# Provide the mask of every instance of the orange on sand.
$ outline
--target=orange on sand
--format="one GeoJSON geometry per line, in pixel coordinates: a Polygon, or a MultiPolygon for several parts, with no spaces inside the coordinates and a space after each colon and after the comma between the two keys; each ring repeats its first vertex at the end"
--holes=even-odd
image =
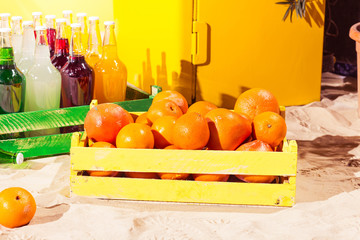
{"type": "Polygon", "coordinates": [[[147,118],[151,121],[149,122],[153,123],[159,118],[163,116],[174,116],[178,118],[179,117],[183,115],[182,111],[178,105],[176,105],[173,101],[166,99],[162,99],[164,100],[153,101],[147,112],[147,118]]]}
{"type": "MultiPolygon", "coordinates": [[[[90,176],[94,176],[103,177],[108,176],[113,177],[117,175],[119,173],[115,171],[103,171],[89,170],[87,171],[90,176]]],[[[106,142],[94,142],[90,147],[107,148],[116,148],[113,144],[106,142]]]]}
{"type": "Polygon", "coordinates": [[[130,123],[121,129],[118,134],[116,138],[116,147],[119,148],[141,148],[152,149],[154,146],[154,137],[151,131],[151,128],[147,125],[139,123],[130,123]]]}
{"type": "Polygon", "coordinates": [[[19,227],[25,225],[29,223],[33,217],[36,211],[36,203],[34,198],[30,192],[23,188],[19,187],[11,187],[3,190],[0,194],[0,224],[8,228],[12,228],[19,227]]]}
{"type": "MultiPolygon", "coordinates": [[[[267,151],[271,152],[273,151],[272,147],[268,144],[259,140],[256,140],[249,142],[242,145],[238,148],[237,147],[236,151],[260,151],[262,152],[267,151]]],[[[275,178],[275,176],[257,175],[234,175],[238,178],[243,181],[251,183],[271,183],[275,178]]]]}
{"type": "Polygon", "coordinates": [[[84,127],[87,133],[88,137],[96,142],[103,141],[115,144],[116,137],[119,131],[126,125],[133,122],[131,114],[121,107],[115,104],[111,103],[104,103],[93,107],[86,115],[84,123],[84,127]]]}
{"type": "Polygon", "coordinates": [[[209,150],[234,150],[243,142],[250,136],[252,130],[250,121],[245,117],[239,114],[224,108],[218,108],[212,110],[206,114],[206,120],[207,119],[210,132],[210,137],[207,146],[209,150]]]}
{"type": "Polygon", "coordinates": [[[187,112],[196,112],[201,114],[201,115],[205,117],[206,114],[210,111],[217,108],[217,106],[210,102],[206,101],[200,101],[196,102],[189,107],[187,112]]]}
{"type": "Polygon", "coordinates": [[[136,118],[135,123],[142,123],[147,125],[151,127],[152,125],[151,121],[147,118],[147,112],[145,112],[141,114],[136,118]]]}
{"type": "Polygon", "coordinates": [[[257,115],[263,112],[270,111],[277,113],[279,113],[279,105],[277,100],[275,96],[269,91],[265,89],[259,88],[253,88],[244,92],[238,97],[234,107],[234,111],[238,113],[243,113],[247,115],[252,119],[257,115]]]}
{"type": "Polygon", "coordinates": [[[188,108],[188,103],[185,97],[180,93],[174,90],[165,90],[167,91],[163,91],[155,95],[154,99],[153,97],[153,102],[161,100],[166,99],[173,101],[174,103],[178,105],[184,114],[187,112],[188,108]]]}
{"type": "Polygon", "coordinates": [[[193,177],[195,181],[209,181],[226,182],[228,180],[229,176],[230,175],[222,174],[193,174],[193,177]]]}
{"type": "Polygon", "coordinates": [[[138,178],[153,179],[157,179],[158,177],[157,173],[147,172],[126,172],[124,173],[125,177],[134,178],[138,178]]]}
{"type": "Polygon", "coordinates": [[[262,141],[269,144],[273,148],[279,145],[286,135],[287,129],[286,123],[283,117],[276,113],[272,112],[265,112],[258,115],[254,118],[253,125],[253,132],[254,138],[262,141]]]}
{"type": "Polygon", "coordinates": [[[194,150],[197,149],[201,149],[206,146],[209,139],[210,133],[206,119],[200,114],[195,112],[190,112],[192,113],[187,113],[178,118],[175,124],[173,131],[173,135],[174,145],[182,149],[190,149],[194,150]]]}
{"type": "Polygon", "coordinates": [[[154,142],[155,148],[162,149],[168,146],[173,144],[173,129],[175,125],[177,118],[174,116],[165,116],[158,118],[152,125],[151,130],[154,136],[154,142]]]}

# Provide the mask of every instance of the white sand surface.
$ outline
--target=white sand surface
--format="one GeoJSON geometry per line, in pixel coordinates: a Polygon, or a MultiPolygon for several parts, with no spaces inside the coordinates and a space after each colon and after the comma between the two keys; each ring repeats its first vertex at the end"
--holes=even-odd
{"type": "Polygon", "coordinates": [[[75,196],[70,196],[69,178],[70,174],[70,157],[66,155],[27,161],[25,168],[19,169],[10,165],[0,165],[0,191],[8,187],[17,186],[24,187],[32,193],[37,203],[37,211],[30,224],[16,229],[10,229],[0,226],[0,239],[155,239],[274,239],[319,240],[360,239],[360,119],[357,115],[357,93],[345,91],[335,98],[333,94],[348,85],[343,78],[329,74],[324,76],[324,93],[322,100],[303,106],[288,107],[286,111],[286,120],[288,127],[287,139],[296,139],[299,146],[297,180],[296,205],[290,208],[203,204],[169,203],[97,199],[75,196]]]}

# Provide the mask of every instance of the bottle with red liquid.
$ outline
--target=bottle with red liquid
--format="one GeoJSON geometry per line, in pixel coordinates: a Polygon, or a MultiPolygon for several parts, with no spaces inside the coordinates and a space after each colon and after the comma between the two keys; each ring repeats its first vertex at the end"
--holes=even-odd
{"type": "Polygon", "coordinates": [[[50,53],[50,57],[52,57],[54,55],[55,49],[56,33],[55,24],[55,20],[56,16],[54,15],[47,15],[45,16],[46,22],[46,27],[47,31],[46,32],[49,49],[50,53]]]}
{"type": "Polygon", "coordinates": [[[70,107],[90,104],[93,97],[94,87],[94,72],[92,68],[86,63],[84,55],[85,55],[85,50],[82,46],[81,36],[82,38],[81,29],[81,24],[77,23],[71,25],[72,35],[71,33],[70,54],[69,59],[60,71],[62,79],[62,92],[61,107],[70,107]]]}
{"type": "Polygon", "coordinates": [[[55,51],[53,57],[51,58],[53,66],[54,65],[60,72],[60,70],[65,64],[68,60],[69,54],[69,42],[67,37],[66,36],[66,19],[62,18],[56,20],[56,26],[57,24],[56,30],[57,34],[56,36],[55,47],[55,51]]]}

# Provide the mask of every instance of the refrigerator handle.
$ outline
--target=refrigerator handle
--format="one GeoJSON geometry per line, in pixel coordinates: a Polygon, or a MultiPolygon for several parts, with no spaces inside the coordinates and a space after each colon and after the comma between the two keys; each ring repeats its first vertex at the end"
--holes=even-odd
{"type": "Polygon", "coordinates": [[[208,58],[208,28],[208,24],[205,22],[193,21],[192,42],[191,48],[192,52],[192,62],[194,65],[198,65],[207,64],[208,58]]]}

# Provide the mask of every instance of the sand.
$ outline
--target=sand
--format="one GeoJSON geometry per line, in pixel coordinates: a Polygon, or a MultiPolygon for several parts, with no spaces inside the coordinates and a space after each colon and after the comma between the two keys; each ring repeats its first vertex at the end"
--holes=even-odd
{"type": "Polygon", "coordinates": [[[287,138],[297,140],[299,146],[296,203],[292,208],[235,206],[231,205],[197,204],[148,202],[96,199],[69,195],[69,181],[70,157],[66,155],[28,161],[25,169],[17,169],[13,166],[5,165],[0,166],[0,191],[8,187],[19,186],[26,188],[34,195],[38,206],[36,214],[30,224],[16,229],[10,229],[0,226],[0,239],[297,239],[301,240],[310,239],[322,240],[337,239],[360,239],[360,119],[357,115],[357,97],[353,80],[327,73],[323,75],[322,92],[322,100],[302,106],[291,106],[286,109],[286,120],[288,127],[287,138]]]}

